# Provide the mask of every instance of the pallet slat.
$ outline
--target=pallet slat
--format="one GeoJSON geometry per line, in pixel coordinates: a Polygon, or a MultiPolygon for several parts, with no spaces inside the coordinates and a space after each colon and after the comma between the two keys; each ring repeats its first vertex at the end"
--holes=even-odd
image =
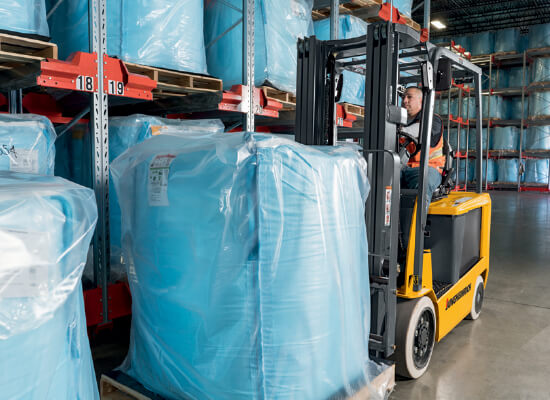
{"type": "Polygon", "coordinates": [[[29,38],[12,35],[10,34],[0,33],[0,63],[13,62],[34,62],[43,60],[46,58],[58,59],[58,49],[56,44],[29,38]]]}

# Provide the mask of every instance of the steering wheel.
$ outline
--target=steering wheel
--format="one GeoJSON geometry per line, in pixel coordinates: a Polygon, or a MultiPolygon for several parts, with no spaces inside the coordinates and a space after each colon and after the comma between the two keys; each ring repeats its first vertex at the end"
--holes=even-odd
{"type": "Polygon", "coordinates": [[[401,153],[401,149],[405,148],[406,149],[412,142],[415,146],[415,151],[411,154],[410,155],[411,158],[415,156],[420,150],[418,139],[409,134],[409,133],[398,130],[397,135],[405,138],[405,142],[401,143],[400,150],[401,153]]]}

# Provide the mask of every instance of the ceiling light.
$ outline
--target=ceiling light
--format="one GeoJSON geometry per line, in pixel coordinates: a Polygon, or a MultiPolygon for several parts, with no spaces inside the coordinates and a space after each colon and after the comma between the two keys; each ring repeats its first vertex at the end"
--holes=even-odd
{"type": "Polygon", "coordinates": [[[441,30],[446,28],[446,24],[445,26],[441,21],[437,20],[432,20],[431,23],[436,29],[441,30]]]}

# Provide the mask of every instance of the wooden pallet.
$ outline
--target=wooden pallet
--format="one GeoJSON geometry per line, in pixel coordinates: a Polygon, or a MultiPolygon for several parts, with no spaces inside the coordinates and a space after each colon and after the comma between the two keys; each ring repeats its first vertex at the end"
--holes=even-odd
{"type": "Polygon", "coordinates": [[[56,44],[43,41],[4,33],[0,33],[0,65],[4,66],[4,69],[11,64],[15,63],[19,64],[40,61],[47,58],[58,59],[58,48],[56,44]]]}
{"type": "Polygon", "coordinates": [[[283,110],[294,110],[296,107],[296,97],[292,93],[281,91],[277,89],[267,86],[262,86],[261,89],[266,97],[269,99],[277,101],[283,104],[283,110]]]}
{"type": "MultiPolygon", "coordinates": [[[[366,7],[377,6],[379,7],[383,2],[382,0],[350,0],[350,2],[348,3],[341,4],[339,8],[340,14],[352,14],[358,10],[366,7]]],[[[318,10],[313,10],[312,15],[314,20],[322,19],[326,18],[330,16],[330,7],[326,7],[318,10]]]]}
{"type": "Polygon", "coordinates": [[[354,116],[358,119],[363,119],[364,117],[364,107],[355,105],[353,104],[346,103],[342,103],[345,112],[354,116]]]}
{"type": "Polygon", "coordinates": [[[184,72],[170,70],[126,62],[124,62],[129,72],[144,75],[157,82],[157,87],[153,93],[158,97],[167,96],[178,94],[186,94],[204,92],[214,92],[223,90],[223,85],[222,80],[216,78],[184,72]]]}

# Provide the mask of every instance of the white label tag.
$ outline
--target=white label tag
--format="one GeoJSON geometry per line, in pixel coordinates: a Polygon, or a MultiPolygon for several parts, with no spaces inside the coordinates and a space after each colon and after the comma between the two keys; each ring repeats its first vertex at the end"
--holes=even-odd
{"type": "Polygon", "coordinates": [[[36,297],[40,295],[41,290],[47,289],[48,281],[48,265],[37,265],[35,266],[23,266],[19,268],[13,267],[0,269],[0,297],[6,298],[23,297],[36,297]]]}
{"type": "Polygon", "coordinates": [[[391,222],[391,196],[392,192],[391,185],[390,187],[386,187],[385,198],[385,216],[384,220],[385,226],[390,226],[391,222]]]}
{"type": "Polygon", "coordinates": [[[25,173],[31,173],[35,174],[39,172],[38,157],[38,153],[36,150],[20,149],[16,149],[14,153],[10,155],[10,171],[25,173]]]}
{"type": "Polygon", "coordinates": [[[76,80],[76,90],[82,91],[93,92],[94,90],[94,78],[91,76],[85,76],[79,75],[76,80]]]}
{"type": "Polygon", "coordinates": [[[125,91],[124,84],[123,82],[116,81],[112,80],[108,80],[108,93],[112,95],[114,95],[123,96],[125,91]]]}
{"type": "Polygon", "coordinates": [[[170,166],[175,157],[174,155],[159,155],[154,158],[149,167],[148,182],[148,188],[149,206],[153,207],[158,206],[169,206],[167,191],[168,187],[168,179],[170,166]]]}

